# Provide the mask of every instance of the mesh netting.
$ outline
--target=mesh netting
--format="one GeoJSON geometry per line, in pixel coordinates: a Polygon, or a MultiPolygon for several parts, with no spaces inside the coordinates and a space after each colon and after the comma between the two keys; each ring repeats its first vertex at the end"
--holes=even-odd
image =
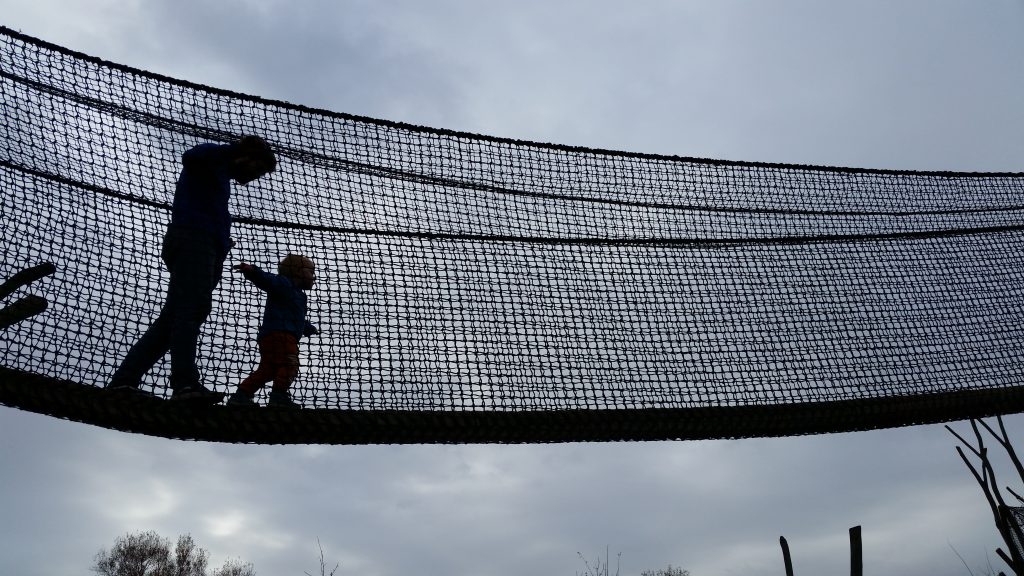
{"type": "MultiPolygon", "coordinates": [[[[1021,175],[906,172],[714,161],[594,150],[485,137],[332,113],[207,88],[119,66],[0,29],[0,219],[3,223],[1,278],[44,260],[56,263],[58,272],[31,288],[51,302],[46,312],[0,332],[7,381],[20,374],[99,389],[157,314],[168,284],[159,254],[184,151],[201,142],[229,142],[246,133],[263,136],[279,155],[278,171],[232,193],[232,263],[246,261],[271,270],[285,253],[301,253],[317,261],[318,284],[309,294],[309,317],[321,333],[300,343],[302,368],[292,394],[307,409],[391,412],[605,414],[611,418],[703,410],[766,408],[762,419],[791,418],[784,434],[819,430],[799,425],[803,406],[883,406],[913,397],[943,408],[931,415],[904,411],[889,420],[851,419],[831,429],[857,429],[1022,410],[1022,227],[1024,180],[1021,175]]],[[[226,271],[202,336],[198,362],[207,386],[228,393],[257,365],[255,338],[265,296],[240,276],[226,271]]],[[[167,363],[159,363],[142,384],[159,397],[167,396],[167,363]]],[[[713,436],[773,434],[762,428],[713,436]]]]}
{"type": "Polygon", "coordinates": [[[1019,557],[1024,558],[1024,542],[1021,541],[1020,535],[1024,529],[1024,507],[1002,506],[1000,510],[1002,514],[1006,515],[1006,520],[1010,539],[1006,543],[1015,548],[1015,554],[1019,557]]]}

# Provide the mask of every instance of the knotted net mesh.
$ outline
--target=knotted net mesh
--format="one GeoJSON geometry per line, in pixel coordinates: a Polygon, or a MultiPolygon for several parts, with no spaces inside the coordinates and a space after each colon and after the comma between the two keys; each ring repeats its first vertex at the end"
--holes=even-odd
{"type": "MultiPolygon", "coordinates": [[[[703,160],[540,144],[433,129],[322,111],[201,86],[119,66],[0,28],[0,219],[3,223],[1,278],[43,260],[57,263],[58,272],[30,288],[50,300],[47,311],[0,332],[5,369],[101,388],[163,304],[168,278],[159,254],[184,150],[203,142],[230,142],[247,133],[270,141],[280,161],[274,174],[232,191],[233,247],[202,335],[198,361],[206,386],[229,393],[258,363],[255,339],[266,296],[226,267],[243,260],[271,270],[286,253],[302,253],[317,262],[318,283],[308,294],[309,318],[321,332],[300,342],[301,369],[291,393],[307,409],[462,412],[612,412],[818,405],[927,396],[936,401],[955,393],[1017,390],[1024,374],[1021,316],[1024,179],[1021,175],[889,171],[703,160]]],[[[167,396],[167,362],[160,362],[142,384],[159,397],[167,396]]],[[[982,412],[1017,410],[1001,396],[982,412]]],[[[884,425],[915,422],[909,415],[884,425]]]]}

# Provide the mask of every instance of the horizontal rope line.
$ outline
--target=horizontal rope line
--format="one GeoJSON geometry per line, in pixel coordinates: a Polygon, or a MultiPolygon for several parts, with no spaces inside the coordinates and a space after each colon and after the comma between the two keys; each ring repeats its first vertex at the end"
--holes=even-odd
{"type": "MultiPolygon", "coordinates": [[[[621,207],[709,213],[790,215],[799,216],[857,216],[902,217],[981,214],[1024,211],[1024,204],[987,208],[912,210],[830,210],[717,207],[666,202],[649,202],[603,198],[559,193],[521,190],[490,184],[429,175],[351,161],[310,151],[300,151],[284,145],[276,145],[275,150],[279,155],[309,162],[316,165],[342,167],[351,172],[398,179],[402,181],[465,189],[512,196],[586,203],[621,207]]],[[[228,143],[239,135],[205,128],[78,94],[0,70],[0,76],[48,94],[54,95],[151,126],[228,143]]]]}
{"type": "Polygon", "coordinates": [[[1024,177],[1024,172],[981,172],[865,168],[713,159],[649,153],[633,152],[522,140],[418,125],[344,113],[251,95],[183,80],[102,59],[24,34],[0,24],[0,34],[23,42],[100,66],[120,71],[176,86],[297,112],[342,120],[360,122],[417,133],[429,134],[549,150],[627,158],[719,166],[729,166],[815,172],[832,172],[836,173],[923,176],[957,178],[1024,177]]]}
{"type": "MultiPolygon", "coordinates": [[[[283,222],[256,218],[238,217],[233,222],[269,227],[324,232],[339,234],[446,241],[518,243],[552,245],[650,246],[655,247],[706,248],[746,245],[788,245],[896,240],[918,240],[949,237],[1005,233],[1024,230],[1024,224],[1016,225],[870,234],[784,236],[780,237],[710,238],[639,238],[551,237],[504,235],[438,233],[419,231],[393,231],[348,227],[339,227],[283,222]]],[[[1,159],[0,166],[114,198],[167,211],[171,209],[171,205],[140,198],[95,185],[79,182],[69,178],[18,165],[1,159]]]]}
{"type": "Polygon", "coordinates": [[[470,182],[421,174],[351,162],[313,153],[292,154],[293,157],[312,156],[345,165],[353,172],[396,178],[405,181],[466,189],[522,197],[606,205],[610,206],[718,214],[759,214],[805,216],[862,216],[895,217],[958,215],[1013,212],[1024,210],[1024,204],[989,208],[914,210],[830,210],[717,207],[661,202],[648,202],[602,198],[559,193],[518,190],[490,184],[470,182]]]}

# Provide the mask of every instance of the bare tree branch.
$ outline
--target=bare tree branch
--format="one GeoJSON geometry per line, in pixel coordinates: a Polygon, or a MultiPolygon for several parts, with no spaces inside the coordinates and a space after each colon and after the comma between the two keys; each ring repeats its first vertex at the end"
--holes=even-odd
{"type": "Polygon", "coordinates": [[[954,436],[966,447],[971,450],[974,454],[980,458],[981,454],[968,442],[958,433],[952,428],[948,424],[944,427],[954,436]]]}
{"type": "MultiPolygon", "coordinates": [[[[986,421],[974,419],[969,421],[976,440],[976,445],[971,443],[947,425],[946,429],[964,446],[957,446],[956,451],[982,489],[991,510],[995,524],[1009,551],[1009,556],[1000,548],[997,552],[1017,576],[1024,576],[1024,563],[1019,544],[1024,543],[1024,535],[1011,510],[1003,498],[982,432],[982,428],[1000,444],[1013,462],[1024,482],[1024,467],[1020,467],[1020,462],[1009,438],[1001,418],[999,418],[999,434],[986,421]],[[978,466],[968,458],[963,448],[969,449],[979,461],[978,466]]],[[[1007,490],[1024,504],[1024,499],[1007,486],[1007,490]]]]}
{"type": "Polygon", "coordinates": [[[1008,491],[1022,504],[1024,504],[1024,498],[1023,498],[1009,486],[1006,486],[1007,491],[1008,491]]]}
{"type": "Polygon", "coordinates": [[[974,574],[962,556],[950,542],[947,543],[954,553],[960,560],[963,564],[970,575],[970,576],[974,576],[974,574]]]}
{"type": "MultiPolygon", "coordinates": [[[[970,460],[966,456],[961,448],[957,446],[956,450],[967,467],[974,477],[981,488],[990,506],[993,516],[998,519],[998,511],[996,502],[991,494],[989,486],[986,480],[978,471],[970,460]]],[[[983,453],[978,451],[979,457],[983,457],[983,453]]]]}
{"type": "MultiPolygon", "coordinates": [[[[318,546],[320,553],[319,557],[320,565],[320,576],[334,576],[340,565],[340,563],[336,563],[335,567],[328,573],[326,571],[326,565],[323,552],[322,545],[318,537],[317,540],[318,546]]],[[[308,572],[303,572],[308,576],[314,576],[308,572]]]]}

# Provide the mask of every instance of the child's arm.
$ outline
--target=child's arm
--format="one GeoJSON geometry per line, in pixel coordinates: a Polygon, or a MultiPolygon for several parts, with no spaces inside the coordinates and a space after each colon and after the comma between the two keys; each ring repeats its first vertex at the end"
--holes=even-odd
{"type": "Polygon", "coordinates": [[[257,266],[245,263],[241,263],[233,267],[233,269],[242,273],[249,281],[262,290],[269,293],[280,292],[288,289],[292,289],[292,284],[283,277],[263,271],[257,266]]]}
{"type": "Polygon", "coordinates": [[[257,266],[243,262],[233,266],[233,270],[240,272],[251,282],[259,288],[267,292],[270,286],[271,275],[263,271],[257,266]]]}

